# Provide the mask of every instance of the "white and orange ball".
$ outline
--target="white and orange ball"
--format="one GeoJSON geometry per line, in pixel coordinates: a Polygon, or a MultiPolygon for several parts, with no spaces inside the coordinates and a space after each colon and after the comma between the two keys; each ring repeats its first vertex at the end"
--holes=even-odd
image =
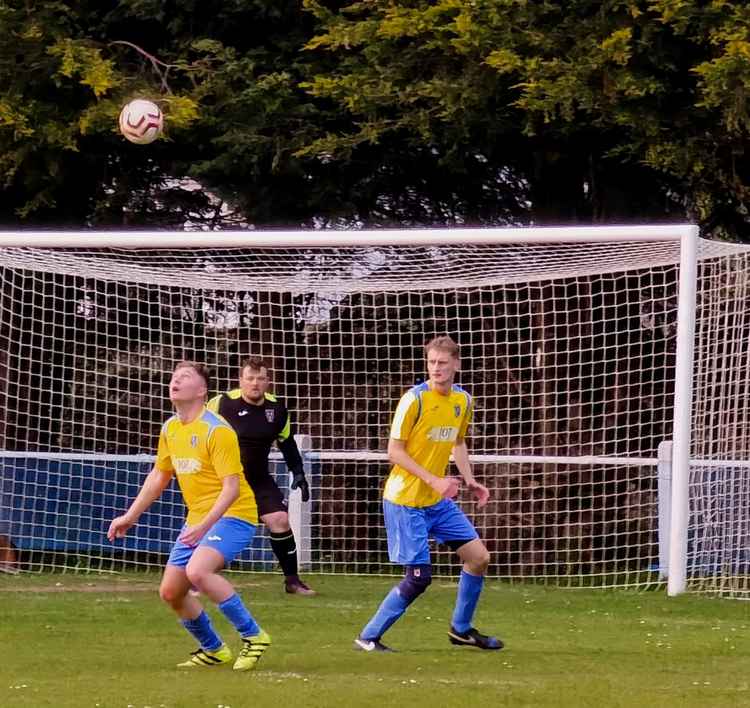
{"type": "Polygon", "coordinates": [[[126,104],[122,109],[119,118],[119,127],[121,132],[126,139],[137,144],[148,144],[157,139],[162,132],[164,120],[162,111],[154,102],[143,99],[136,99],[126,104]]]}

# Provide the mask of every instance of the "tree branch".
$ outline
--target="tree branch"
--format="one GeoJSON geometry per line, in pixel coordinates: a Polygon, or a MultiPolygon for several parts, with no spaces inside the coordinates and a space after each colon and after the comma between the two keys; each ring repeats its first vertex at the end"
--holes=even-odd
{"type": "Polygon", "coordinates": [[[111,45],[123,45],[131,48],[135,50],[150,61],[153,70],[159,78],[161,83],[161,90],[166,93],[172,93],[167,81],[167,77],[171,68],[180,68],[180,64],[167,64],[137,45],[131,42],[123,40],[114,40],[109,43],[111,45]]]}

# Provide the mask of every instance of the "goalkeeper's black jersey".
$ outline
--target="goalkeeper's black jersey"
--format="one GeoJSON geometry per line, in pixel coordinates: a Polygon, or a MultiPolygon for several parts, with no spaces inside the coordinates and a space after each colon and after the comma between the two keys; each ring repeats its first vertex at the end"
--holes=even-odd
{"type": "Polygon", "coordinates": [[[266,393],[264,402],[260,405],[249,404],[242,398],[240,389],[236,389],[216,396],[209,401],[208,408],[222,416],[237,433],[245,476],[250,480],[269,473],[268,457],[272,446],[275,441],[285,460],[288,468],[293,472],[302,470],[303,466],[302,460],[291,430],[290,416],[284,405],[273,395],[266,393]]]}

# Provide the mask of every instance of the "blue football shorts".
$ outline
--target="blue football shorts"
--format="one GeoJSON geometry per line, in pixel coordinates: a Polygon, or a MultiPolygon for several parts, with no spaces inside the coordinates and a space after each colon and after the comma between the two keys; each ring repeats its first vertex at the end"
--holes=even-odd
{"type": "Polygon", "coordinates": [[[441,543],[456,541],[469,541],[479,538],[476,529],[456,503],[449,499],[444,499],[434,505],[423,507],[411,507],[397,504],[384,500],[384,513],[388,542],[389,557],[391,562],[403,565],[425,565],[430,563],[430,553],[427,539],[431,537],[441,543]]]}
{"type": "Polygon", "coordinates": [[[213,548],[220,552],[224,558],[224,565],[228,566],[234,558],[250,545],[255,533],[256,526],[249,522],[234,517],[222,517],[213,525],[196,546],[189,546],[178,540],[174,544],[167,563],[174,566],[185,567],[189,561],[196,549],[204,546],[213,548]]]}

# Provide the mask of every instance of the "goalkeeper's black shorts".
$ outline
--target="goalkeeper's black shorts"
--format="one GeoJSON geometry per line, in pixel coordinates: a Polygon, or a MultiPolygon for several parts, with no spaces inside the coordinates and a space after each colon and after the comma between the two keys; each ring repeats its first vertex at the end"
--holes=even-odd
{"type": "Polygon", "coordinates": [[[258,513],[260,517],[272,513],[280,511],[287,512],[287,503],[282,492],[273,477],[269,474],[257,474],[247,479],[249,484],[254,493],[258,509],[258,513]]]}

